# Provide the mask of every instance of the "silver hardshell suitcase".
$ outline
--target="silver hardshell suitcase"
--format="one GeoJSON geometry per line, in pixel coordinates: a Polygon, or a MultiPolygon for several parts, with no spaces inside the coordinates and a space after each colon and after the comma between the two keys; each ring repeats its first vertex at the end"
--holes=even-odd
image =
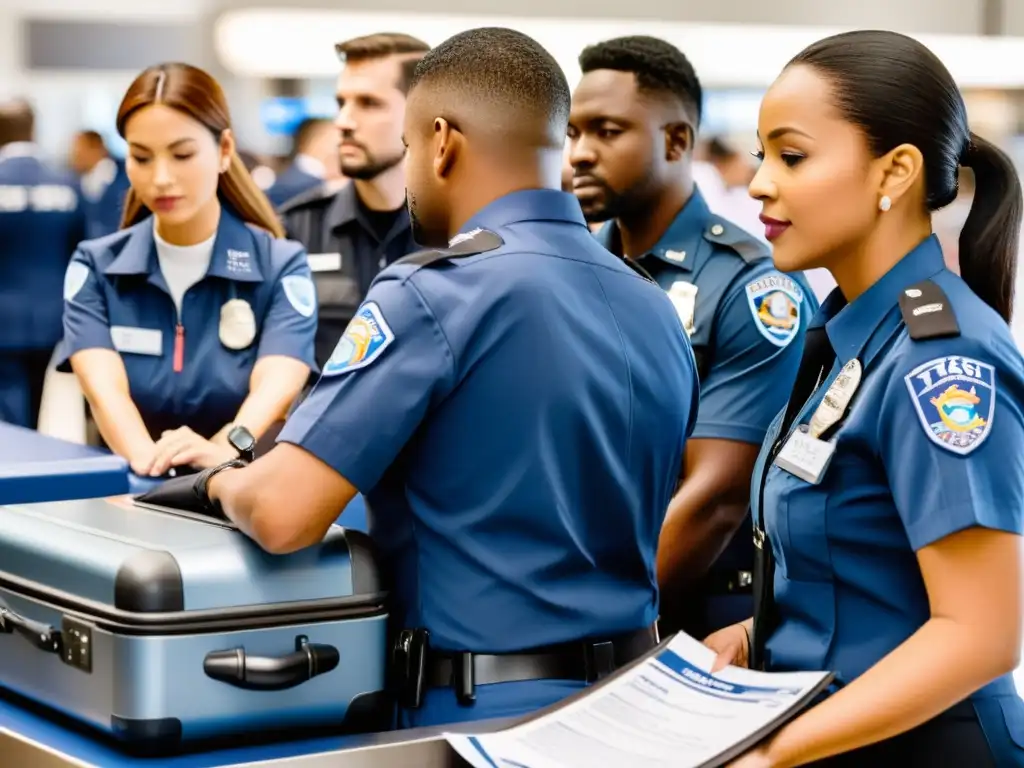
{"type": "Polygon", "coordinates": [[[385,691],[386,611],[368,536],[333,527],[320,545],[286,556],[269,555],[226,521],[135,504],[128,496],[0,507],[0,687],[67,714],[143,751],[173,751],[190,742],[256,732],[327,728],[345,731],[386,729],[392,712],[385,691]]]}

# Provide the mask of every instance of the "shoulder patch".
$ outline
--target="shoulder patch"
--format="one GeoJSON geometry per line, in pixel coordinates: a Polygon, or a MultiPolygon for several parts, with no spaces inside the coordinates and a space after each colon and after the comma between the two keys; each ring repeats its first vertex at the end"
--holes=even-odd
{"type": "Polygon", "coordinates": [[[495,233],[489,230],[478,228],[466,233],[460,233],[451,239],[447,248],[428,249],[412,253],[396,261],[395,264],[409,264],[421,267],[428,267],[434,264],[448,259],[464,257],[486,252],[500,248],[504,245],[503,239],[495,233]]]}
{"type": "Polygon", "coordinates": [[[995,370],[992,365],[962,356],[947,356],[933,359],[919,366],[905,376],[905,382],[922,426],[930,440],[940,446],[958,455],[966,455],[978,448],[990,432],[994,413],[996,389],[995,370]]]}
{"type": "Polygon", "coordinates": [[[323,368],[322,376],[331,376],[366,367],[375,361],[394,340],[395,336],[388,325],[377,303],[371,301],[362,305],[348,325],[331,356],[323,368]]]}
{"type": "Polygon", "coordinates": [[[779,347],[786,347],[799,332],[801,307],[804,299],[803,291],[793,278],[778,273],[763,276],[750,282],[745,287],[745,293],[752,316],[758,330],[769,341],[779,347]]]}
{"type": "Polygon", "coordinates": [[[304,275],[290,275],[282,278],[281,283],[286,297],[295,311],[305,318],[312,317],[316,308],[316,294],[313,282],[310,278],[304,275]]]}
{"type": "Polygon", "coordinates": [[[746,262],[751,263],[763,260],[771,257],[771,253],[767,245],[745,230],[729,221],[718,216],[712,215],[709,220],[703,234],[704,238],[712,243],[729,248],[735,252],[746,262]]]}
{"type": "Polygon", "coordinates": [[[65,301],[71,301],[84,286],[90,275],[90,270],[88,266],[78,261],[73,261],[69,263],[66,271],[63,286],[63,297],[65,301]]]}

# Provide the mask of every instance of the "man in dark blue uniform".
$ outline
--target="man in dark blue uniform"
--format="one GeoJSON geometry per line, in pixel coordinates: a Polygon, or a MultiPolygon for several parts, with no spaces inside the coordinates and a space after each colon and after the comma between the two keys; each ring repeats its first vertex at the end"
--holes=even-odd
{"type": "Polygon", "coordinates": [[[71,175],[56,171],[43,162],[34,142],[34,113],[29,105],[20,101],[0,105],[0,420],[32,428],[36,427],[47,368],[62,331],[62,286],[67,265],[79,241],[85,236],[85,219],[77,186],[71,175]]]}
{"type": "Polygon", "coordinates": [[[70,156],[70,167],[78,174],[87,224],[87,238],[95,239],[120,230],[124,200],[130,186],[124,162],[111,156],[103,138],[98,132],[89,130],[78,133],[73,141],[70,156]]]}
{"type": "Polygon", "coordinates": [[[316,347],[318,366],[324,365],[379,270],[416,249],[405,204],[404,149],[400,139],[409,80],[418,61],[430,47],[421,40],[400,33],[382,33],[358,37],[335,46],[343,65],[337,84],[340,171],[352,182],[341,187],[325,183],[289,201],[280,211],[289,237],[306,246],[317,289],[320,310],[316,347]]]}
{"type": "Polygon", "coordinates": [[[450,38],[423,59],[412,81],[405,125],[410,213],[419,240],[437,248],[411,255],[380,273],[306,401],[290,417],[274,449],[246,467],[203,472],[187,495],[214,503],[265,549],[286,553],[318,542],[358,489],[372,507],[370,530],[390,579],[401,724],[413,726],[520,714],[557,701],[653,647],[658,606],[655,549],[665,510],[677,485],[698,396],[694,357],[673,307],[661,288],[595,243],[574,197],[560,190],[560,162],[570,103],[568,84],[557,62],[532,39],[509,29],[475,29],[450,38]]]}
{"type": "Polygon", "coordinates": [[[701,379],[700,416],[687,449],[685,480],[669,509],[657,556],[665,632],[680,629],[699,637],[743,618],[751,612],[750,579],[754,555],[747,536],[737,538],[733,550],[720,557],[746,515],[751,473],[758,449],[775,414],[785,405],[799,362],[806,325],[817,303],[801,278],[784,275],[773,269],[769,250],[753,236],[711,212],[692,180],[693,148],[701,113],[702,89],[686,56],[671,44],[648,36],[610,40],[585,49],[579,58],[583,76],[574,96],[569,133],[575,192],[589,221],[609,221],[597,236],[612,252],[639,262],[668,293],[691,340],[701,379]]]}

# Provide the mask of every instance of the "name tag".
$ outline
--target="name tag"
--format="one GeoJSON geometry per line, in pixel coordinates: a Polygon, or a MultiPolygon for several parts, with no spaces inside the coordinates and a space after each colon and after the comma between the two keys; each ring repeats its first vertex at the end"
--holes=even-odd
{"type": "Polygon", "coordinates": [[[799,428],[789,438],[775,460],[777,466],[793,475],[815,486],[820,482],[828,467],[836,448],[834,441],[824,441],[814,437],[799,428]]]}
{"type": "Polygon", "coordinates": [[[119,326],[111,326],[110,330],[113,343],[115,348],[118,352],[153,356],[162,356],[162,331],[157,330],[119,326]]]}
{"type": "Polygon", "coordinates": [[[307,257],[310,268],[312,272],[336,271],[341,269],[342,261],[341,253],[318,253],[316,254],[308,254],[307,257]]]}

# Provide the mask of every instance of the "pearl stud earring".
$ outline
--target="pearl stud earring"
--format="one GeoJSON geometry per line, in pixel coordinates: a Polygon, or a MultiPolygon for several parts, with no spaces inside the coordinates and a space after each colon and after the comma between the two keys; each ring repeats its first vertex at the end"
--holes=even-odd
{"type": "Polygon", "coordinates": [[[892,203],[890,196],[882,196],[879,202],[879,211],[886,212],[890,210],[892,203]]]}

